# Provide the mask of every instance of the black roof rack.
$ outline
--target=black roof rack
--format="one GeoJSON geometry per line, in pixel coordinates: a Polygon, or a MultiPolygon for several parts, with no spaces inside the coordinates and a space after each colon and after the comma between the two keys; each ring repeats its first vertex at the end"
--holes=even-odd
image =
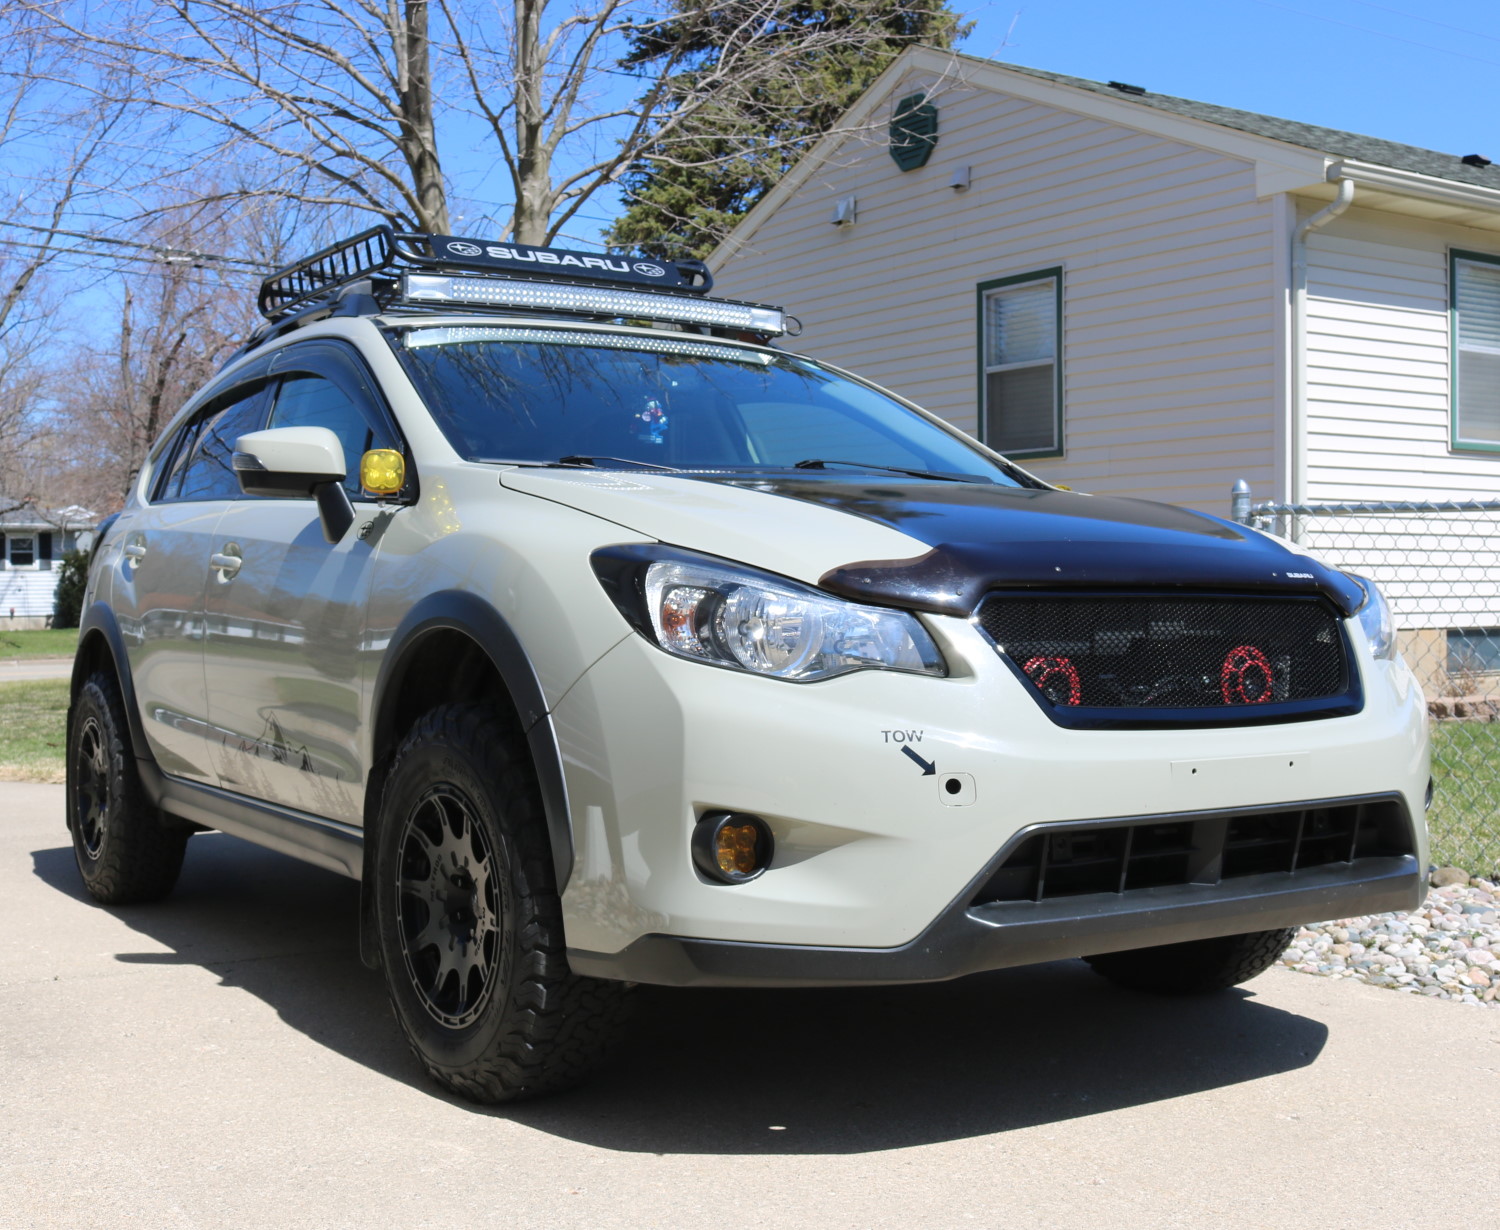
{"type": "MultiPolygon", "coordinates": [[[[258,303],[261,313],[273,322],[317,302],[332,299],[339,290],[365,280],[411,273],[453,274],[466,272],[513,280],[578,283],[591,286],[656,291],[674,295],[704,296],[712,286],[712,275],[700,261],[658,261],[521,244],[398,231],[381,224],[325,248],[268,276],[261,285],[258,303]]],[[[372,287],[377,298],[390,299],[390,282],[372,287]]]]}
{"type": "Polygon", "coordinates": [[[388,268],[395,254],[394,232],[384,225],[374,227],[323,249],[300,261],[275,272],[263,281],[258,295],[258,309],[264,317],[275,320],[317,300],[328,297],[337,289],[388,268]]]}

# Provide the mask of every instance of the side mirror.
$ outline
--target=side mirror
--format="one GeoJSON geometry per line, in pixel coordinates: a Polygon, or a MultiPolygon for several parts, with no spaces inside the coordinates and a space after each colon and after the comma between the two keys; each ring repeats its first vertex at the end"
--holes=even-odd
{"type": "Polygon", "coordinates": [[[334,432],[322,427],[286,427],[245,434],[236,440],[232,464],[244,495],[285,498],[316,497],[324,535],[329,542],[339,542],[354,521],[354,509],[342,484],[347,472],[342,445],[334,432]]]}
{"type": "Polygon", "coordinates": [[[277,497],[308,497],[320,483],[341,483],[347,473],[342,444],[330,429],[319,427],[284,427],[246,434],[236,440],[232,465],[245,495],[277,497]]]}

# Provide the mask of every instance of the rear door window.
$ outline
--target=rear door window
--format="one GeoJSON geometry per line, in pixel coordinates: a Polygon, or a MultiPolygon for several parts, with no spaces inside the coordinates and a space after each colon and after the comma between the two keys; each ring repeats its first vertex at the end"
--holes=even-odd
{"type": "Polygon", "coordinates": [[[172,492],[164,498],[188,501],[244,499],[232,466],[234,445],[239,436],[262,429],[265,419],[265,389],[263,385],[240,391],[217,410],[211,408],[202,418],[192,453],[179,479],[171,478],[168,485],[172,492]]]}
{"type": "Polygon", "coordinates": [[[170,500],[179,498],[184,473],[191,458],[196,439],[204,420],[199,416],[183,425],[166,448],[162,452],[162,464],[157,476],[152,496],[153,501],[170,500]]]}

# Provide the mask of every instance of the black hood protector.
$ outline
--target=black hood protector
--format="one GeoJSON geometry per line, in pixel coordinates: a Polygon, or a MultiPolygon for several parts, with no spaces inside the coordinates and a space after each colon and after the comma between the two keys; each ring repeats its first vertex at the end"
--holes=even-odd
{"type": "Polygon", "coordinates": [[[1347,617],[1365,601],[1362,588],[1348,576],[1233,523],[1169,505],[1134,499],[1091,496],[1052,489],[1014,488],[990,484],[820,473],[816,476],[692,476],[816,504],[885,524],[932,547],[916,559],[859,561],[830,570],[820,580],[821,588],[851,599],[943,614],[970,616],[985,593],[995,590],[1118,590],[1324,595],[1347,617]]]}

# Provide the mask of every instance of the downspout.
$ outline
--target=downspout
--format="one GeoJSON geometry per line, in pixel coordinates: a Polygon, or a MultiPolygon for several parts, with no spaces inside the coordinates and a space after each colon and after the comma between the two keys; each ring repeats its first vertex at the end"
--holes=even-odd
{"type": "Polygon", "coordinates": [[[1308,235],[1340,216],[1352,203],[1355,185],[1353,179],[1342,177],[1337,180],[1337,196],[1333,202],[1301,223],[1294,232],[1291,245],[1292,266],[1291,326],[1293,343],[1292,362],[1292,411],[1290,429],[1289,503],[1304,503],[1307,496],[1307,295],[1308,270],[1306,240],[1308,235]]]}

